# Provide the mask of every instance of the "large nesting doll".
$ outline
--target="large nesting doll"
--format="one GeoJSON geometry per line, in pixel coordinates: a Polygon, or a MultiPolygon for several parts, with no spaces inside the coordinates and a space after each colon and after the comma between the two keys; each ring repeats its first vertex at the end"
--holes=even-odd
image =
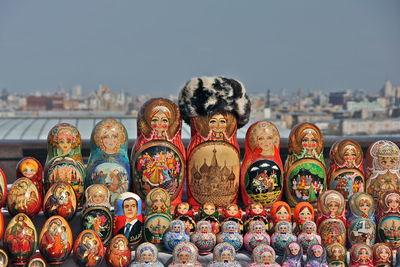
{"type": "Polygon", "coordinates": [[[241,178],[240,182],[242,198],[246,206],[250,203],[258,202],[269,207],[276,201],[281,199],[283,184],[283,167],[280,155],[280,135],[275,125],[267,121],[260,121],[251,125],[246,134],[245,147],[245,154],[241,170],[241,178]]]}
{"type": "Polygon", "coordinates": [[[148,194],[151,189],[160,187],[168,191],[171,199],[173,207],[180,203],[182,194],[186,168],[186,153],[181,138],[181,131],[182,125],[180,113],[178,106],[170,100],[161,98],[156,98],[148,101],[143,105],[138,115],[137,124],[137,140],[131,154],[132,167],[133,187],[134,192],[143,198],[148,194]]]}
{"type": "Polygon", "coordinates": [[[86,188],[93,184],[103,184],[107,186],[111,194],[111,203],[113,203],[119,194],[129,191],[131,180],[131,176],[129,160],[127,152],[128,146],[128,138],[126,128],[119,122],[112,119],[107,119],[99,122],[92,131],[90,145],[91,152],[87,166],[85,185],[86,188]]]}
{"type": "Polygon", "coordinates": [[[288,152],[289,155],[285,164],[285,190],[288,202],[293,208],[299,202],[307,201],[315,206],[318,196],[326,189],[326,172],[325,163],[323,155],[323,140],[322,133],[316,125],[309,123],[302,123],[295,126],[292,130],[289,137],[288,152]]]}
{"type": "Polygon", "coordinates": [[[328,177],[328,188],[340,192],[347,201],[352,194],[363,192],[365,191],[365,180],[363,168],[363,154],[361,146],[355,141],[345,139],[336,142],[332,147],[330,151],[330,156],[331,162],[328,177]]]}
{"type": "Polygon", "coordinates": [[[218,206],[226,206],[236,200],[239,187],[240,163],[239,147],[236,136],[237,130],[248,122],[250,113],[250,102],[244,87],[239,81],[222,77],[202,77],[189,80],[182,89],[179,98],[179,104],[183,119],[191,126],[191,139],[188,149],[187,174],[188,196],[189,202],[193,205],[198,206],[210,201],[218,206]]]}
{"type": "Polygon", "coordinates": [[[65,182],[70,183],[74,190],[79,203],[83,199],[84,187],[85,168],[82,160],[81,147],[81,137],[77,128],[69,123],[60,123],[53,127],[48,134],[48,152],[45,166],[44,179],[44,183],[45,191],[47,192],[51,185],[57,182],[65,182]]]}

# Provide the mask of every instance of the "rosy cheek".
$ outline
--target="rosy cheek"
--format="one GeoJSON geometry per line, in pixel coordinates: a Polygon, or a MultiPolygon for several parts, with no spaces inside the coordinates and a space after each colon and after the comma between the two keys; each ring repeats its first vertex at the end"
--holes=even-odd
{"type": "Polygon", "coordinates": [[[162,128],[167,128],[168,126],[168,124],[164,124],[163,123],[162,128]]]}
{"type": "Polygon", "coordinates": [[[317,146],[316,143],[314,143],[310,146],[313,148],[315,148],[317,146]]]}

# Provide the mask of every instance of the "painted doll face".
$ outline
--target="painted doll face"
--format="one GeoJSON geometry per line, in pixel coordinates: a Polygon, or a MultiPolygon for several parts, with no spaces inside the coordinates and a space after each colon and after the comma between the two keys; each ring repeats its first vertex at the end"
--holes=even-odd
{"type": "Polygon", "coordinates": [[[71,151],[72,143],[72,133],[68,130],[61,130],[58,134],[58,147],[60,148],[63,155],[67,154],[71,151]]]}
{"type": "Polygon", "coordinates": [[[175,224],[173,227],[173,231],[179,233],[177,232],[181,232],[181,226],[179,224],[175,224]]]}
{"type": "Polygon", "coordinates": [[[261,257],[263,264],[266,264],[274,262],[273,255],[269,252],[264,252],[261,257]]]}
{"type": "Polygon", "coordinates": [[[105,130],[104,131],[102,137],[101,135],[101,140],[107,154],[109,152],[114,152],[119,143],[118,133],[114,130],[116,129],[107,129],[105,130]]]}
{"type": "Polygon", "coordinates": [[[318,258],[322,256],[323,252],[323,249],[319,246],[318,246],[314,248],[313,252],[315,256],[316,257],[318,258]]]}
{"type": "Polygon", "coordinates": [[[259,234],[263,233],[263,228],[261,224],[258,224],[254,226],[254,229],[255,233],[259,234]]]}
{"type": "Polygon", "coordinates": [[[178,255],[178,257],[181,263],[185,263],[184,264],[188,262],[190,258],[190,256],[189,252],[185,251],[181,251],[178,255]]]}
{"type": "Polygon", "coordinates": [[[389,208],[390,206],[390,208],[395,210],[399,208],[400,203],[400,199],[399,199],[398,195],[392,195],[387,198],[387,204],[389,208]]]}
{"type": "Polygon", "coordinates": [[[211,214],[215,213],[216,209],[215,205],[211,204],[205,204],[204,207],[204,209],[203,209],[206,214],[209,215],[213,215],[211,214]]]}
{"type": "Polygon", "coordinates": [[[399,158],[397,157],[392,157],[378,156],[378,163],[382,169],[391,170],[397,169],[398,168],[399,158]]]}
{"type": "Polygon", "coordinates": [[[302,147],[306,149],[306,150],[310,152],[311,151],[315,150],[317,148],[317,144],[318,140],[317,139],[311,131],[305,130],[308,131],[301,141],[302,143],[302,147]]]}
{"type": "Polygon", "coordinates": [[[261,214],[263,211],[263,206],[260,204],[253,204],[251,207],[252,212],[255,214],[261,214]]]}
{"type": "Polygon", "coordinates": [[[300,211],[299,216],[300,220],[305,221],[312,220],[312,216],[311,212],[308,207],[305,207],[304,209],[300,211]]]}
{"type": "Polygon", "coordinates": [[[300,251],[300,247],[296,244],[293,244],[289,246],[289,251],[290,249],[291,254],[295,256],[298,255],[299,251],[300,251]]]}
{"type": "Polygon", "coordinates": [[[186,214],[189,210],[189,204],[187,203],[180,203],[179,205],[178,203],[177,210],[180,214],[186,214]]]}
{"type": "Polygon", "coordinates": [[[368,213],[371,208],[371,204],[369,200],[370,199],[362,198],[359,203],[360,203],[359,206],[360,210],[365,214],[369,214],[368,213]]]}
{"type": "Polygon", "coordinates": [[[309,234],[313,233],[314,231],[314,229],[312,225],[311,224],[307,224],[305,228],[306,233],[309,234]]]}
{"type": "Polygon", "coordinates": [[[345,150],[344,156],[343,156],[346,163],[351,164],[355,162],[357,155],[354,147],[350,147],[345,150]]]}
{"type": "Polygon", "coordinates": [[[342,254],[342,252],[340,248],[338,247],[334,247],[332,250],[333,259],[336,259],[337,260],[341,258],[342,254]]]}
{"type": "Polygon", "coordinates": [[[263,131],[263,133],[258,135],[257,138],[257,143],[260,148],[264,151],[268,151],[274,148],[274,138],[273,133],[272,133],[269,131],[263,131]]]}
{"type": "Polygon", "coordinates": [[[232,224],[228,225],[228,229],[227,227],[228,232],[232,233],[230,232],[236,232],[236,228],[235,225],[232,224]]]}
{"type": "Polygon", "coordinates": [[[329,210],[331,215],[337,215],[339,210],[339,203],[335,201],[332,201],[328,203],[328,210],[329,210]]]}
{"type": "Polygon", "coordinates": [[[209,231],[209,229],[207,225],[202,225],[200,228],[200,232],[203,233],[208,233],[209,231]]]}
{"type": "Polygon", "coordinates": [[[137,204],[136,200],[132,198],[127,198],[129,199],[124,200],[123,205],[124,215],[125,215],[127,219],[131,220],[130,221],[136,218],[137,210],[137,204]]]}
{"type": "Polygon", "coordinates": [[[230,251],[226,249],[227,250],[222,251],[221,256],[220,256],[222,261],[232,261],[234,258],[230,251]]]}
{"type": "Polygon", "coordinates": [[[288,229],[287,225],[283,224],[281,225],[280,225],[278,229],[280,233],[288,233],[289,229],[288,229]]]}
{"type": "Polygon", "coordinates": [[[27,159],[23,161],[20,167],[20,170],[23,175],[28,178],[30,178],[37,174],[37,172],[39,167],[37,163],[33,160],[31,159],[27,159]]]}
{"type": "Polygon", "coordinates": [[[238,213],[238,209],[237,205],[230,205],[227,210],[228,215],[233,216],[234,216],[238,213]]]}
{"type": "Polygon", "coordinates": [[[106,194],[105,194],[102,192],[95,192],[93,195],[92,199],[94,204],[100,204],[104,203],[106,198],[106,194]]]}
{"type": "Polygon", "coordinates": [[[369,260],[370,255],[369,254],[368,250],[363,248],[364,249],[360,249],[358,253],[359,257],[359,260],[363,262],[368,262],[369,260]]]}
{"type": "Polygon", "coordinates": [[[276,214],[278,220],[285,220],[289,219],[289,213],[287,209],[283,206],[279,208],[276,214]]]}
{"type": "Polygon", "coordinates": [[[152,251],[146,250],[145,251],[141,253],[141,261],[144,262],[149,262],[153,261],[153,254],[150,252],[152,251]]]}
{"type": "Polygon", "coordinates": [[[169,119],[166,114],[160,110],[152,116],[151,121],[151,127],[155,130],[161,132],[163,132],[167,130],[169,123],[169,119]]]}
{"type": "Polygon", "coordinates": [[[211,131],[217,133],[224,133],[227,127],[227,121],[225,117],[221,114],[219,113],[215,114],[214,114],[209,121],[209,126],[211,131]]]}
{"type": "Polygon", "coordinates": [[[390,255],[389,251],[385,248],[384,247],[381,251],[380,255],[379,255],[381,259],[385,261],[388,260],[388,259],[390,255]]]}

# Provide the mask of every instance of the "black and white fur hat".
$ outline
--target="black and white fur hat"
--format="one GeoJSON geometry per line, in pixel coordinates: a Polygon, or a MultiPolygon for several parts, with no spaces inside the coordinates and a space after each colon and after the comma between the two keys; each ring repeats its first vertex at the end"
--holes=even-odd
{"type": "Polygon", "coordinates": [[[230,112],[236,116],[238,128],[242,127],[249,121],[250,111],[250,100],[242,83],[236,80],[219,76],[217,77],[202,77],[194,78],[187,82],[181,90],[179,97],[179,107],[184,121],[189,124],[192,117],[203,116],[207,116],[217,112],[230,112]]]}

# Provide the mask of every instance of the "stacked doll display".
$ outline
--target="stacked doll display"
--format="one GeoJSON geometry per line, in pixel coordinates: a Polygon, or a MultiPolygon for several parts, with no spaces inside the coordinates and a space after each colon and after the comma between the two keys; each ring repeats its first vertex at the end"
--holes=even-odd
{"type": "Polygon", "coordinates": [[[200,256],[201,255],[205,255],[210,254],[216,244],[216,237],[214,233],[212,233],[212,229],[211,224],[207,221],[201,221],[197,223],[196,228],[196,232],[191,235],[190,240],[193,244],[195,244],[199,251],[200,256]]]}
{"type": "Polygon", "coordinates": [[[173,220],[170,224],[169,230],[165,234],[163,238],[163,243],[165,248],[170,252],[172,252],[175,246],[179,243],[185,241],[190,241],[190,238],[189,233],[186,232],[186,227],[184,222],[179,220],[173,220]]]}
{"type": "Polygon", "coordinates": [[[239,251],[243,244],[243,237],[240,233],[239,225],[236,222],[232,221],[225,221],[222,225],[222,232],[220,232],[217,236],[217,242],[220,243],[224,243],[222,242],[228,243],[234,247],[236,251],[239,251]]]}
{"type": "Polygon", "coordinates": [[[207,267],[241,267],[241,264],[237,261],[235,260],[236,254],[235,248],[231,245],[227,243],[221,243],[216,246],[215,247],[213,253],[213,262],[207,265],[207,267]]]}
{"type": "Polygon", "coordinates": [[[189,242],[181,242],[174,248],[173,253],[172,263],[167,266],[172,267],[184,267],[188,266],[193,267],[203,267],[203,265],[198,262],[198,251],[197,247],[193,244],[189,242]]]}
{"type": "Polygon", "coordinates": [[[276,257],[274,249],[268,245],[258,245],[254,250],[252,254],[253,262],[254,263],[249,264],[248,267],[280,267],[280,266],[276,261],[275,259],[276,257]]]}
{"type": "Polygon", "coordinates": [[[135,262],[134,262],[129,266],[132,267],[160,267],[164,266],[158,259],[158,250],[156,246],[148,242],[145,242],[137,247],[135,257],[135,262]]]}

